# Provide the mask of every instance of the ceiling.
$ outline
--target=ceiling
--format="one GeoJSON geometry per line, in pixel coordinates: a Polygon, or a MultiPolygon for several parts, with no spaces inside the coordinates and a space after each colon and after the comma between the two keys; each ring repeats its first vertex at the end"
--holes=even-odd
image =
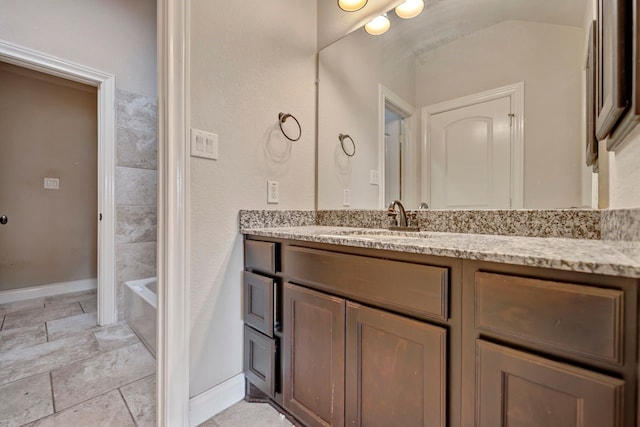
{"type": "MultiPolygon", "coordinates": [[[[425,9],[418,17],[408,20],[399,19],[392,10],[387,14],[392,23],[391,28],[384,36],[384,44],[411,46],[413,53],[419,55],[437,47],[506,20],[521,20],[577,27],[582,28],[585,18],[585,7],[592,4],[592,0],[425,0],[425,9]]],[[[336,0],[318,0],[318,47],[322,48],[359,27],[381,11],[388,10],[400,2],[385,0],[370,0],[365,8],[355,14],[339,10],[336,0]],[[321,32],[324,38],[320,40],[321,32]]]]}

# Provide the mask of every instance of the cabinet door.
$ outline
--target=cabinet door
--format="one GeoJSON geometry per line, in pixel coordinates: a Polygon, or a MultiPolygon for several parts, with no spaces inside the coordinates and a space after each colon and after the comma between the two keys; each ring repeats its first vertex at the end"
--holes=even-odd
{"type": "Polygon", "coordinates": [[[416,426],[445,427],[446,411],[446,333],[445,329],[353,303],[347,302],[346,424],[350,426],[382,427],[394,426],[411,427],[416,426]]]}
{"type": "Polygon", "coordinates": [[[479,340],[477,346],[478,391],[476,405],[476,425],[483,427],[578,427],[617,427],[623,425],[622,413],[624,382],[607,376],[479,340]]]}
{"type": "Polygon", "coordinates": [[[284,407],[308,426],[344,426],[344,370],[345,322],[345,300],[286,283],[284,287],[284,337],[283,341],[284,351],[284,407]]]}

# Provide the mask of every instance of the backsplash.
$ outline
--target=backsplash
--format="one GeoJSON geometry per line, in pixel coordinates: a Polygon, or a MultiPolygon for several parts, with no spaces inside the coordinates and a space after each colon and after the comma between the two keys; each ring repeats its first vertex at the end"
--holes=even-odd
{"type": "Polygon", "coordinates": [[[282,227],[297,226],[316,225],[316,211],[302,210],[241,210],[239,213],[239,226],[241,230],[252,228],[271,227],[282,227]]]}
{"type": "Polygon", "coordinates": [[[622,209],[606,210],[602,211],[601,230],[602,240],[619,241],[640,241],[640,208],[634,209],[622,209]]]}
{"type": "Polygon", "coordinates": [[[585,239],[601,239],[600,223],[601,219],[601,210],[568,210],[430,210],[417,212],[419,225],[422,230],[427,231],[462,233],[506,235],[511,236],[572,238],[585,239]]]}

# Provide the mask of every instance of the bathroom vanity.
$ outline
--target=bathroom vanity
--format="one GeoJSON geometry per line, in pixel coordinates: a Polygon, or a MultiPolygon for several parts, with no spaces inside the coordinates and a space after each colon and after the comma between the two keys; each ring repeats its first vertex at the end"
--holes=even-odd
{"type": "Polygon", "coordinates": [[[638,306],[639,264],[600,241],[434,233],[401,234],[381,231],[311,226],[246,230],[244,243],[245,257],[244,288],[245,350],[244,365],[249,399],[269,399],[305,426],[542,426],[629,427],[638,425],[638,306]]]}

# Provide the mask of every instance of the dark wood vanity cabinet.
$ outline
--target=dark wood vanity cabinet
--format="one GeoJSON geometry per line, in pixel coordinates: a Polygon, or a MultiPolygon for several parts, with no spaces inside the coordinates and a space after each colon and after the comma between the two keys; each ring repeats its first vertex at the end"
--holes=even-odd
{"type": "Polygon", "coordinates": [[[250,331],[245,340],[245,372],[250,385],[260,389],[304,426],[571,427],[638,427],[638,279],[634,279],[350,247],[282,240],[276,242],[272,275],[252,268],[245,275],[245,314],[250,331]],[[261,326],[263,318],[275,325],[272,336],[261,326]],[[262,289],[273,289],[273,298],[261,297],[262,289]],[[273,322],[262,309],[273,306],[273,322]]]}
{"type": "Polygon", "coordinates": [[[414,426],[445,426],[446,366],[446,333],[445,329],[369,307],[292,284],[286,283],[284,289],[284,385],[284,406],[297,418],[309,426],[386,426],[391,425],[414,426]]]}
{"type": "Polygon", "coordinates": [[[351,426],[441,426],[446,426],[447,329],[351,302],[346,303],[346,425],[351,426]]]}
{"type": "Polygon", "coordinates": [[[483,427],[503,426],[566,427],[628,427],[637,426],[637,341],[638,305],[637,280],[606,276],[469,261],[464,261],[463,312],[469,314],[463,324],[463,388],[462,403],[463,425],[483,427]]]}

